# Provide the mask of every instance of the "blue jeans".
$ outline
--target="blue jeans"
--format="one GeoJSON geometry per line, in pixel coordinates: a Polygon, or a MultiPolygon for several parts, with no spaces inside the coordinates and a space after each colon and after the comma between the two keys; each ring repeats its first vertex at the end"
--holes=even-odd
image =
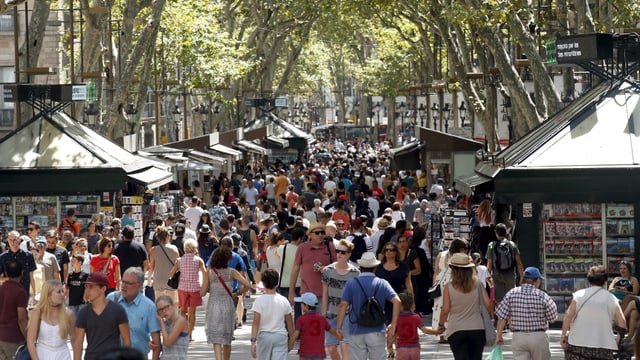
{"type": "Polygon", "coordinates": [[[288,335],[281,333],[263,332],[258,333],[257,342],[257,347],[256,352],[260,360],[288,360],[288,335]]]}
{"type": "MultiPolygon", "coordinates": [[[[328,332],[325,333],[325,346],[338,345],[343,342],[348,344],[350,341],[350,335],[348,315],[344,317],[342,326],[343,334],[343,340],[341,341],[338,340],[332,335],[328,332]]],[[[337,321],[337,317],[333,317],[335,318],[328,319],[329,325],[330,323],[331,328],[336,329],[337,321]]]]}

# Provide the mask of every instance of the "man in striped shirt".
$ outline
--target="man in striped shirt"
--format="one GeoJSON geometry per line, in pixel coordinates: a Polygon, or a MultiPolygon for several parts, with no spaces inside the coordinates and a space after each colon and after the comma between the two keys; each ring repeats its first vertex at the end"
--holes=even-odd
{"type": "Polygon", "coordinates": [[[529,358],[533,360],[549,360],[551,357],[548,339],[546,332],[548,325],[556,320],[558,315],[556,305],[549,295],[539,289],[544,278],[537,267],[529,267],[524,270],[522,285],[509,290],[495,312],[498,319],[497,328],[496,344],[504,344],[502,333],[507,319],[511,319],[509,327],[513,333],[512,342],[512,350],[515,358],[529,358]]]}

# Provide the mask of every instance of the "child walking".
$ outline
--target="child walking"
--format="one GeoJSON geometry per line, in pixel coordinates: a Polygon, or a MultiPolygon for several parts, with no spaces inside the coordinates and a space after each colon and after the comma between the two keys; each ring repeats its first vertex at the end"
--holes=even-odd
{"type": "Polygon", "coordinates": [[[71,309],[76,317],[80,309],[85,303],[84,295],[85,283],[89,275],[89,274],[81,270],[86,256],[80,254],[76,254],[71,257],[72,272],[69,273],[66,283],[66,290],[67,292],[69,309],[71,309]]]}
{"type": "Polygon", "coordinates": [[[401,301],[402,308],[397,323],[397,328],[395,338],[397,346],[396,351],[396,356],[397,360],[420,360],[420,350],[419,335],[417,329],[420,329],[424,334],[433,335],[439,335],[444,332],[444,328],[435,330],[425,326],[421,317],[413,311],[414,307],[414,299],[413,295],[407,292],[403,292],[398,295],[401,301]]]}
{"type": "Polygon", "coordinates": [[[295,342],[300,335],[301,337],[299,352],[300,360],[323,359],[326,357],[325,348],[325,331],[327,331],[339,340],[342,340],[341,336],[331,327],[325,317],[320,314],[316,311],[318,304],[318,299],[316,295],[310,292],[306,292],[300,297],[296,297],[294,301],[302,303],[302,309],[304,314],[297,319],[295,330],[289,341],[289,351],[293,349],[295,342]]]}

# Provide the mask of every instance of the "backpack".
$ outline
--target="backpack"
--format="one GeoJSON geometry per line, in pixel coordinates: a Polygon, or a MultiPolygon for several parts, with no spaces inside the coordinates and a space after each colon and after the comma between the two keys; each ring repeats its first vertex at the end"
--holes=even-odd
{"type": "Polygon", "coordinates": [[[352,242],[354,246],[354,248],[350,256],[350,261],[355,262],[357,262],[367,250],[367,245],[365,240],[365,236],[362,234],[358,234],[360,235],[353,234],[353,237],[352,242]]]}
{"type": "Polygon", "coordinates": [[[362,326],[367,327],[377,327],[386,323],[386,318],[382,307],[375,297],[380,283],[378,280],[372,296],[368,296],[365,291],[358,278],[354,278],[360,287],[366,298],[362,304],[359,312],[357,315],[357,323],[362,326]]]}
{"type": "Polygon", "coordinates": [[[511,245],[509,240],[505,239],[497,243],[494,248],[494,256],[495,268],[501,271],[507,271],[512,269],[515,265],[515,256],[513,247],[511,245]]]}

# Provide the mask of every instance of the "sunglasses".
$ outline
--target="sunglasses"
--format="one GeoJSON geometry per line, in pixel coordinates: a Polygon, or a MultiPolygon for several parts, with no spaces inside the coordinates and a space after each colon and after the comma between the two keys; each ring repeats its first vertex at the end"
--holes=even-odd
{"type": "Polygon", "coordinates": [[[349,251],[345,250],[336,250],[337,255],[338,254],[340,254],[344,255],[349,253],[349,251]]]}
{"type": "Polygon", "coordinates": [[[394,252],[397,250],[393,248],[385,248],[384,251],[387,252],[394,252]]]}
{"type": "Polygon", "coordinates": [[[111,244],[110,244],[105,247],[111,248],[114,246],[111,244]]]}
{"type": "Polygon", "coordinates": [[[36,229],[34,228],[27,228],[27,231],[33,231],[36,229]]]}
{"type": "Polygon", "coordinates": [[[316,235],[324,235],[327,233],[324,231],[313,231],[312,233],[316,235]]]}

